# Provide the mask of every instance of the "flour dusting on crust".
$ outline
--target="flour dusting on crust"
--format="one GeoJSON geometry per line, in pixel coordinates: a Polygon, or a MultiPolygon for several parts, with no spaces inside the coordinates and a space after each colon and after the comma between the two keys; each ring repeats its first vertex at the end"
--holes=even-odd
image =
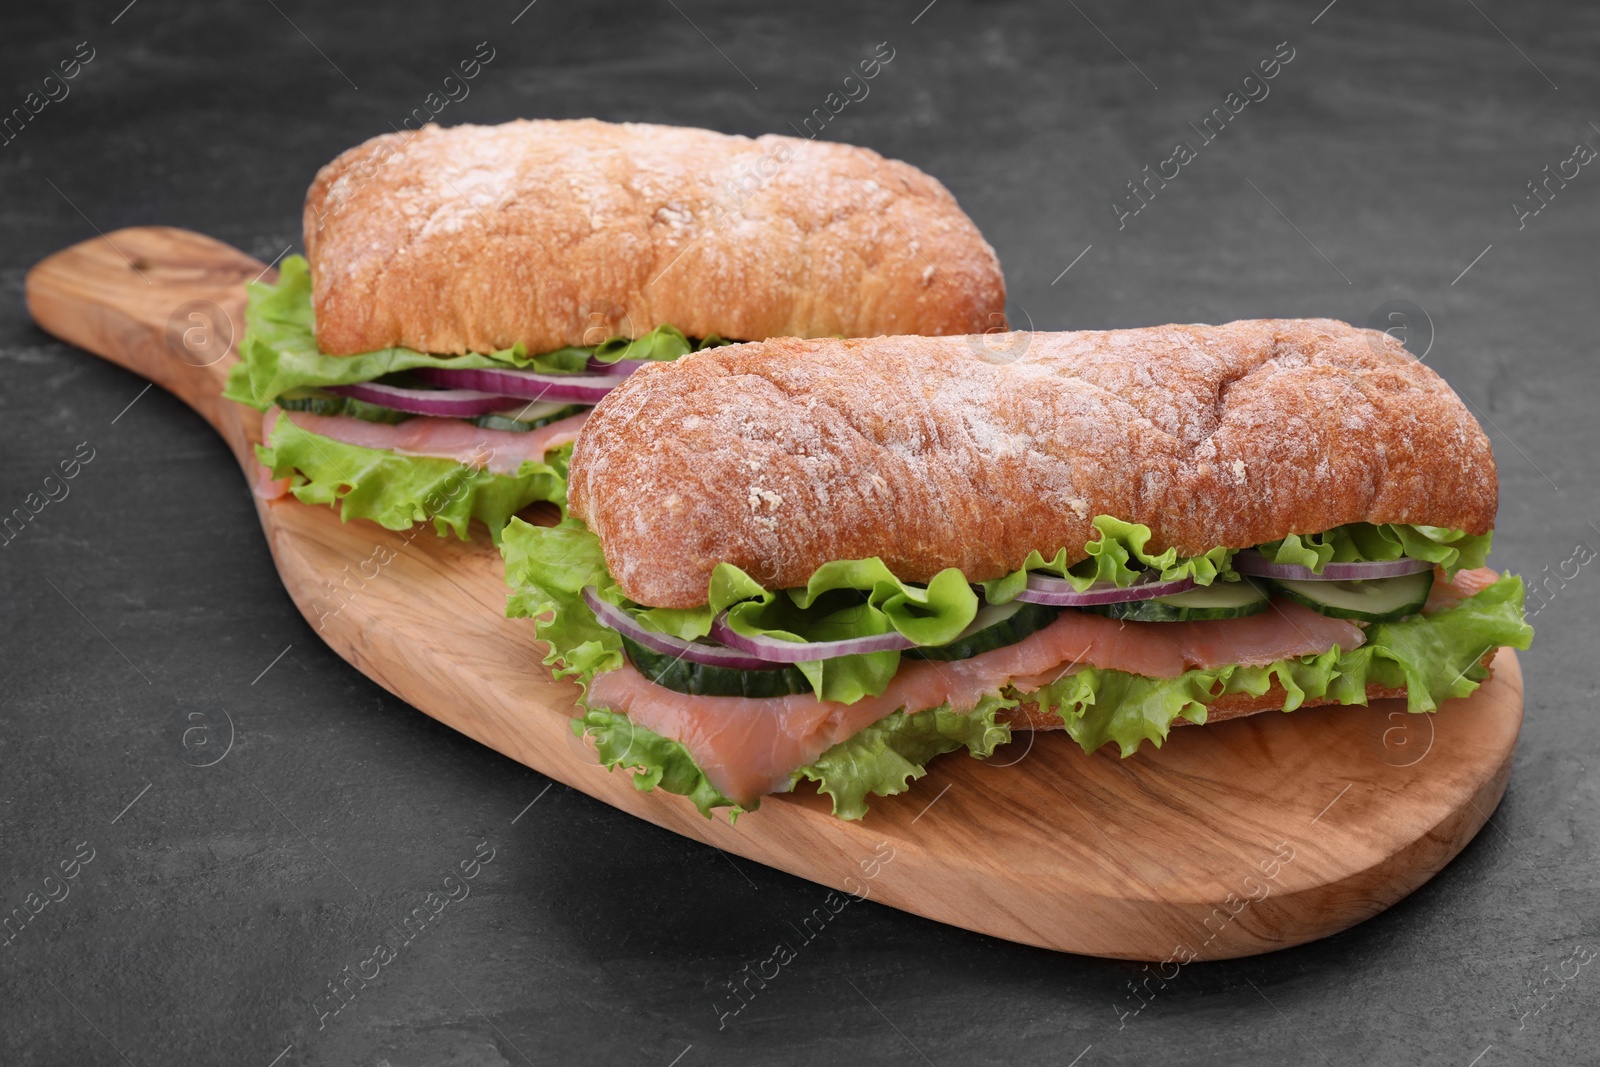
{"type": "Polygon", "coordinates": [[[730,561],[772,588],[799,586],[829,560],[879,556],[905,580],[924,581],[945,567],[960,567],[973,581],[998,577],[1019,567],[1030,551],[1078,550],[1091,537],[1091,518],[1104,513],[1151,526],[1155,546],[1195,554],[1220,544],[1238,548],[1355,521],[1418,523],[1483,532],[1493,524],[1498,485],[1488,439],[1447,384],[1387,336],[1329,320],[1255,320],[1216,326],[1168,326],[1118,331],[1015,335],[1020,358],[999,364],[986,357],[994,336],[767,341],[711,350],[635,373],[595,409],[575,450],[570,470],[569,507],[599,535],[609,567],[626,594],[644,604],[679,607],[703,604],[712,567],[730,561]]]}
{"type": "Polygon", "coordinates": [[[753,139],[686,127],[537,120],[381,135],[342,154],[319,172],[308,194],[304,219],[319,344],[329,354],[350,354],[398,345],[441,354],[499,350],[520,341],[535,353],[615,335],[638,336],[669,322],[695,338],[963,333],[983,329],[1004,312],[1005,290],[996,255],[942,184],[914,167],[856,146],[769,135],[753,139]]]}

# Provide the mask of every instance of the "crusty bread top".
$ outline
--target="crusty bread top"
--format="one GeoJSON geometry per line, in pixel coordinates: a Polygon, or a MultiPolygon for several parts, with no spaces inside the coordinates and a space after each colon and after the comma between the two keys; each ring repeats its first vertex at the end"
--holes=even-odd
{"type": "Polygon", "coordinates": [[[535,352],[641,334],[668,322],[694,337],[860,336],[981,332],[1003,323],[1004,285],[995,254],[943,185],[914,167],[854,146],[773,135],[752,139],[698,129],[636,124],[537,120],[382,135],[344,153],[319,172],[308,193],[304,219],[319,346],[329,354],[351,354],[397,345],[438,353],[498,350],[519,341],[535,352]]]}
{"type": "Polygon", "coordinates": [[[709,573],[718,562],[734,563],[771,588],[799,587],[825,561],[879,556],[902,579],[924,582],[945,567],[957,567],[976,582],[1020,568],[1031,549],[1050,557],[1063,546],[1080,558],[1097,514],[1148,524],[1156,548],[1195,554],[1217,546],[1242,547],[1356,521],[1429,524],[1481,533],[1493,526],[1498,482],[1488,439],[1448,385],[1386,334],[1328,320],[1254,320],[1215,326],[1174,325],[1116,331],[851,340],[777,340],[726,347],[639,371],[597,405],[576,447],[570,467],[569,506],[600,538],[608,567],[628,597],[648,605],[683,607],[705,603],[709,573]]]}

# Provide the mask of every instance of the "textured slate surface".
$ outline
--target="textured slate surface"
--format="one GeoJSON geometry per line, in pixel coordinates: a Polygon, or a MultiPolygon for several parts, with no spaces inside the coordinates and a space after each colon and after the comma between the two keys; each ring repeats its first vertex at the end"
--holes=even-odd
{"type": "Polygon", "coordinates": [[[1600,949],[1596,813],[1596,566],[1569,563],[1526,658],[1528,719],[1509,796],[1481,837],[1435,881],[1385,915],[1322,943],[1253,960],[1186,967],[1163,985],[1136,965],[1053,955],[946,928],[866,903],[849,905],[735,1016],[726,984],[822,903],[823,891],[635,822],[453,734],[391,698],[323,648],[280,590],[235,464],[201,421],[160,391],[37,332],[21,307],[24,269],[54,249],[129,224],[172,223],[218,236],[269,260],[297,242],[300,201],[313,170],[346,146],[396,125],[486,40],[494,55],[440,122],[581,115],[692,124],[751,134],[798,126],[883,41],[894,58],[822,131],[913,162],[945,180],[1000,251],[1018,323],[1069,328],[1319,314],[1362,322],[1391,301],[1407,301],[1414,342],[1481,414],[1503,467],[1498,564],[1530,575],[1597,550],[1596,172],[1566,161],[1579,141],[1600,147],[1594,56],[1600,17],[1572,5],[1451,4],[1254,3],[1217,16],[1183,4],[902,4],[574,3],[396,4],[369,11],[289,0],[211,5],[118,1],[7,13],[2,109],[17,107],[85,40],[94,58],[1,148],[0,509],[16,508],[74,453],[93,456],[0,554],[0,903],[9,912],[65,861],[77,876],[0,950],[0,1059],[9,1064],[219,1062],[247,1064],[754,1063],[1574,1063],[1595,1061],[1600,969],[1578,965],[1600,949]],[[464,891],[385,963],[362,963],[458,864],[493,851],[464,891]],[[1193,128],[1275,50],[1294,55],[1209,144],[1193,128]],[[1112,200],[1183,140],[1196,155],[1120,228],[1112,200]],[[1510,207],[1546,165],[1578,171],[1535,216],[1510,207]],[[234,740],[219,763],[184,756],[179,730],[209,721],[214,754],[227,735],[234,740]],[[327,987],[348,968],[379,971],[334,1015],[327,987]]]}

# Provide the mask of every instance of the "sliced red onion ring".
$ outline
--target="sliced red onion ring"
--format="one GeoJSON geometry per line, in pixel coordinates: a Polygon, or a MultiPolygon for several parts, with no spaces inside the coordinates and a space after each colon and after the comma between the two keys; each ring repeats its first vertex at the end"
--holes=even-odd
{"type": "Polygon", "coordinates": [[[644,647],[666,655],[678,656],[691,662],[735,670],[758,670],[775,669],[772,663],[720,646],[677,638],[669,635],[645,629],[626,610],[602,600],[593,586],[583,589],[583,598],[601,623],[625,635],[644,647]]]}
{"type": "Polygon", "coordinates": [[[329,392],[408,413],[448,417],[468,418],[499,411],[509,406],[515,399],[499,393],[464,389],[430,390],[413,389],[371,382],[326,387],[329,392]]]}
{"type": "Polygon", "coordinates": [[[617,377],[625,377],[655,361],[649,360],[620,359],[609,363],[591,358],[587,365],[587,369],[595,374],[617,377]]]}
{"type": "Polygon", "coordinates": [[[509,369],[468,369],[420,368],[411,372],[420,380],[454,389],[469,389],[493,392],[497,396],[536,400],[565,400],[594,405],[618,384],[619,376],[609,374],[587,375],[564,374],[543,374],[527,370],[509,369]]]}
{"type": "Polygon", "coordinates": [[[865,637],[823,642],[794,642],[766,636],[750,637],[735,632],[726,622],[726,612],[722,612],[713,624],[711,634],[713,639],[728,647],[760,657],[766,664],[808,662],[851,655],[887,651],[900,651],[914,647],[917,643],[896,632],[865,637]]]}
{"type": "Polygon", "coordinates": [[[1432,562],[1406,557],[1390,561],[1333,562],[1325,565],[1320,573],[1300,565],[1275,563],[1268,560],[1253,548],[1235,553],[1232,567],[1240,574],[1289,580],[1315,581],[1319,580],[1332,581],[1364,580],[1396,577],[1433,569],[1432,562]]]}
{"type": "Polygon", "coordinates": [[[1017,595],[1018,600],[1052,606],[1082,607],[1135,601],[1178,594],[1194,588],[1196,583],[1191,578],[1163,581],[1157,576],[1139,580],[1127,587],[1119,587],[1110,582],[1097,582],[1084,591],[1076,590],[1068,580],[1030,572],[1025,590],[1017,595]]]}

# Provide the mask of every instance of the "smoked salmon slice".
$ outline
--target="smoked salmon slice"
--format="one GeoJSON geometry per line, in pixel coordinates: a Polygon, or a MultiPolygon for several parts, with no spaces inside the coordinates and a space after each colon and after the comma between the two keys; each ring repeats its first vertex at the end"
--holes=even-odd
{"type": "Polygon", "coordinates": [[[1270,611],[1239,619],[1169,623],[1126,622],[1069,609],[1047,627],[1012,645],[959,661],[905,660],[884,694],[848,704],[818,700],[812,693],[766,698],[703,696],[680,693],[652,683],[630,664],[596,676],[590,684],[587,703],[625,714],[635,723],[684,745],[711,783],[725,795],[745,805],[762,794],[786,789],[793,770],[810,763],[829,748],[901,708],[914,712],[949,704],[954,711],[969,712],[987,695],[1015,683],[1021,691],[1032,691],[1084,665],[1161,678],[1175,677],[1192,668],[1211,669],[1232,664],[1262,665],[1285,658],[1325,652],[1336,645],[1349,652],[1365,641],[1363,630],[1349,621],[1327,618],[1293,602],[1274,600],[1270,611]]]}
{"type": "Polygon", "coordinates": [[[1436,567],[1434,582],[1423,610],[1427,612],[1434,612],[1472,596],[1498,581],[1501,576],[1494,568],[1477,568],[1458,572],[1453,580],[1447,579],[1442,570],[1436,567]]]}

